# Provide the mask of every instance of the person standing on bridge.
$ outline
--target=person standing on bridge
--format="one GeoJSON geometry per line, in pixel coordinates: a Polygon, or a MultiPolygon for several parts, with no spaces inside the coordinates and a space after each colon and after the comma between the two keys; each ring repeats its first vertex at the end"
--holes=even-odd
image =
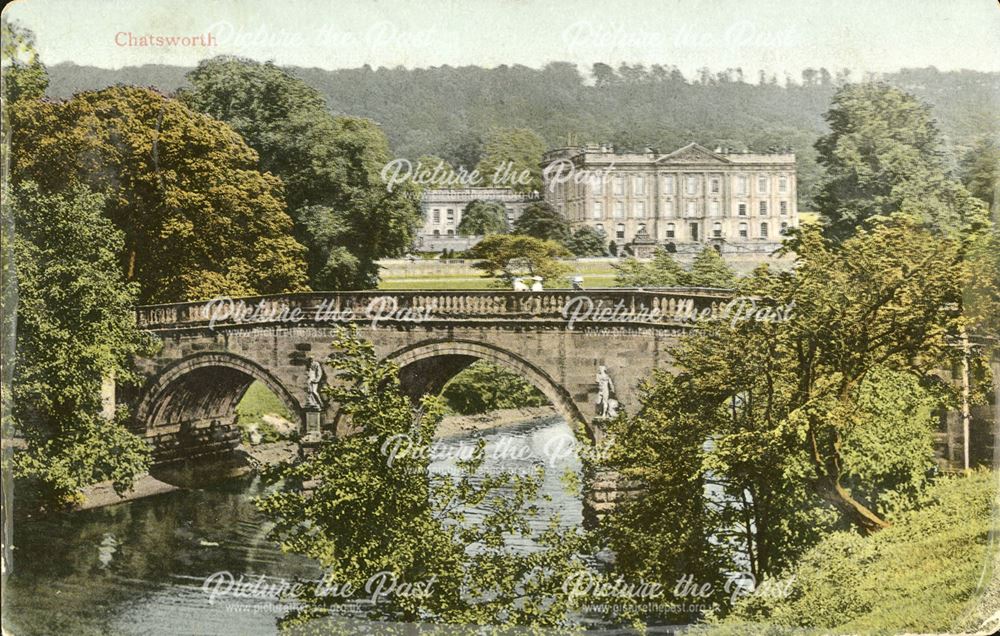
{"type": "Polygon", "coordinates": [[[535,292],[539,292],[543,291],[543,287],[542,283],[543,279],[541,276],[534,276],[533,278],[534,282],[531,287],[531,291],[535,292]]]}

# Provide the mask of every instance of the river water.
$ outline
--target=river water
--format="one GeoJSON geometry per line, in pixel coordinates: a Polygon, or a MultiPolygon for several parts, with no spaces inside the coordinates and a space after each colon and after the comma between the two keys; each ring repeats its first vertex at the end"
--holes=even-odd
{"type": "MultiPolygon", "coordinates": [[[[265,537],[268,526],[251,501],[265,491],[257,477],[246,477],[195,490],[178,491],[105,508],[74,513],[18,525],[14,533],[14,568],[4,599],[5,628],[17,636],[33,634],[240,635],[276,633],[276,619],[289,609],[275,598],[242,603],[229,599],[214,599],[202,589],[207,576],[223,571],[252,580],[264,575],[267,581],[317,578],[322,574],[318,564],[301,556],[283,553],[265,537]]],[[[526,471],[544,462],[546,474],[538,504],[541,509],[539,528],[553,511],[559,513],[564,526],[579,526],[583,519],[580,497],[566,490],[562,477],[568,470],[579,477],[580,463],[576,454],[550,451],[571,434],[569,426],[560,418],[547,418],[481,434],[487,443],[485,470],[526,471]]],[[[454,469],[455,459],[446,453],[432,463],[432,470],[443,474],[454,469]]],[[[470,434],[442,442],[448,446],[472,445],[476,439],[470,434]]],[[[531,550],[530,542],[520,542],[518,549],[531,550]]]]}

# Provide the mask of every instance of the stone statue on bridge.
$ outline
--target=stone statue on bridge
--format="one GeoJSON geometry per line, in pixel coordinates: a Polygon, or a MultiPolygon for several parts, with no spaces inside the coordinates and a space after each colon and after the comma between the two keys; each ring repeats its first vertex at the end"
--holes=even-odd
{"type": "Polygon", "coordinates": [[[314,358],[311,361],[308,372],[307,383],[306,408],[319,409],[323,408],[323,401],[319,391],[324,377],[324,372],[321,363],[314,358]]]}
{"type": "Polygon", "coordinates": [[[618,401],[612,397],[615,391],[614,384],[607,371],[607,367],[602,365],[598,369],[597,377],[598,391],[598,407],[602,418],[612,418],[617,415],[618,407],[618,401]]]}

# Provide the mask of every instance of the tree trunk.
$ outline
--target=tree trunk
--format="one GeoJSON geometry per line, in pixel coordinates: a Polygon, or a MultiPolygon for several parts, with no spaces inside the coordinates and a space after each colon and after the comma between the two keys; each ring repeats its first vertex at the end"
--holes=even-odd
{"type": "Polygon", "coordinates": [[[963,438],[963,466],[965,471],[970,470],[970,423],[971,419],[970,402],[970,365],[969,361],[971,355],[968,335],[964,326],[960,326],[959,331],[962,349],[961,380],[961,414],[963,438]]]}
{"type": "Polygon", "coordinates": [[[126,275],[126,280],[130,281],[134,280],[135,276],[136,254],[136,250],[133,248],[129,250],[128,257],[128,261],[126,275]]]}
{"type": "Polygon", "coordinates": [[[822,498],[831,504],[849,521],[860,531],[867,536],[891,525],[851,496],[847,489],[833,479],[826,477],[818,480],[815,485],[818,493],[822,498]]]}
{"type": "Polygon", "coordinates": [[[811,425],[808,434],[812,449],[811,456],[817,476],[814,486],[817,493],[826,501],[832,505],[863,534],[868,535],[891,525],[860,502],[853,498],[848,490],[840,482],[840,469],[837,461],[834,457],[825,462],[820,450],[814,427],[811,425]]]}

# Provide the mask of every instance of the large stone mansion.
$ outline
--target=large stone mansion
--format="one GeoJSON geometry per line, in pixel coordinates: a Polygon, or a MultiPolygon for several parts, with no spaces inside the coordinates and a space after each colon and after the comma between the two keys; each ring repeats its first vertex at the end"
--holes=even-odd
{"type": "Polygon", "coordinates": [[[723,252],[762,252],[776,249],[785,230],[798,225],[795,155],[790,152],[762,153],[712,151],[693,143],[665,155],[649,149],[641,153],[619,153],[604,145],[555,149],[544,155],[542,166],[546,180],[544,198],[564,214],[573,226],[589,225],[601,231],[619,247],[630,245],[648,253],[650,246],[661,245],[678,252],[699,251],[706,244],[714,244],[723,252]]]}
{"type": "MultiPolygon", "coordinates": [[[[648,256],[657,245],[679,253],[700,251],[705,245],[713,245],[723,253],[770,252],[779,247],[784,231],[799,224],[796,200],[796,176],[795,155],[789,151],[768,153],[710,150],[693,143],[666,155],[647,148],[644,152],[617,152],[609,146],[593,145],[555,149],[546,153],[541,164],[545,183],[541,197],[567,218],[574,229],[586,224],[602,232],[620,250],[627,248],[638,256],[648,256]]],[[[457,229],[464,207],[474,199],[497,201],[506,207],[508,228],[528,204],[541,198],[538,194],[519,194],[504,188],[426,189],[422,201],[424,223],[415,247],[420,251],[465,250],[482,238],[458,236],[457,229]]]]}
{"type": "Polygon", "coordinates": [[[477,236],[460,236],[457,231],[465,207],[474,200],[492,201],[501,203],[505,210],[508,230],[527,206],[532,202],[542,200],[539,194],[519,194],[507,188],[469,187],[470,188],[430,189],[423,191],[421,202],[424,223],[417,235],[415,248],[420,251],[440,251],[446,248],[461,251],[469,248],[482,238],[477,236]]]}

